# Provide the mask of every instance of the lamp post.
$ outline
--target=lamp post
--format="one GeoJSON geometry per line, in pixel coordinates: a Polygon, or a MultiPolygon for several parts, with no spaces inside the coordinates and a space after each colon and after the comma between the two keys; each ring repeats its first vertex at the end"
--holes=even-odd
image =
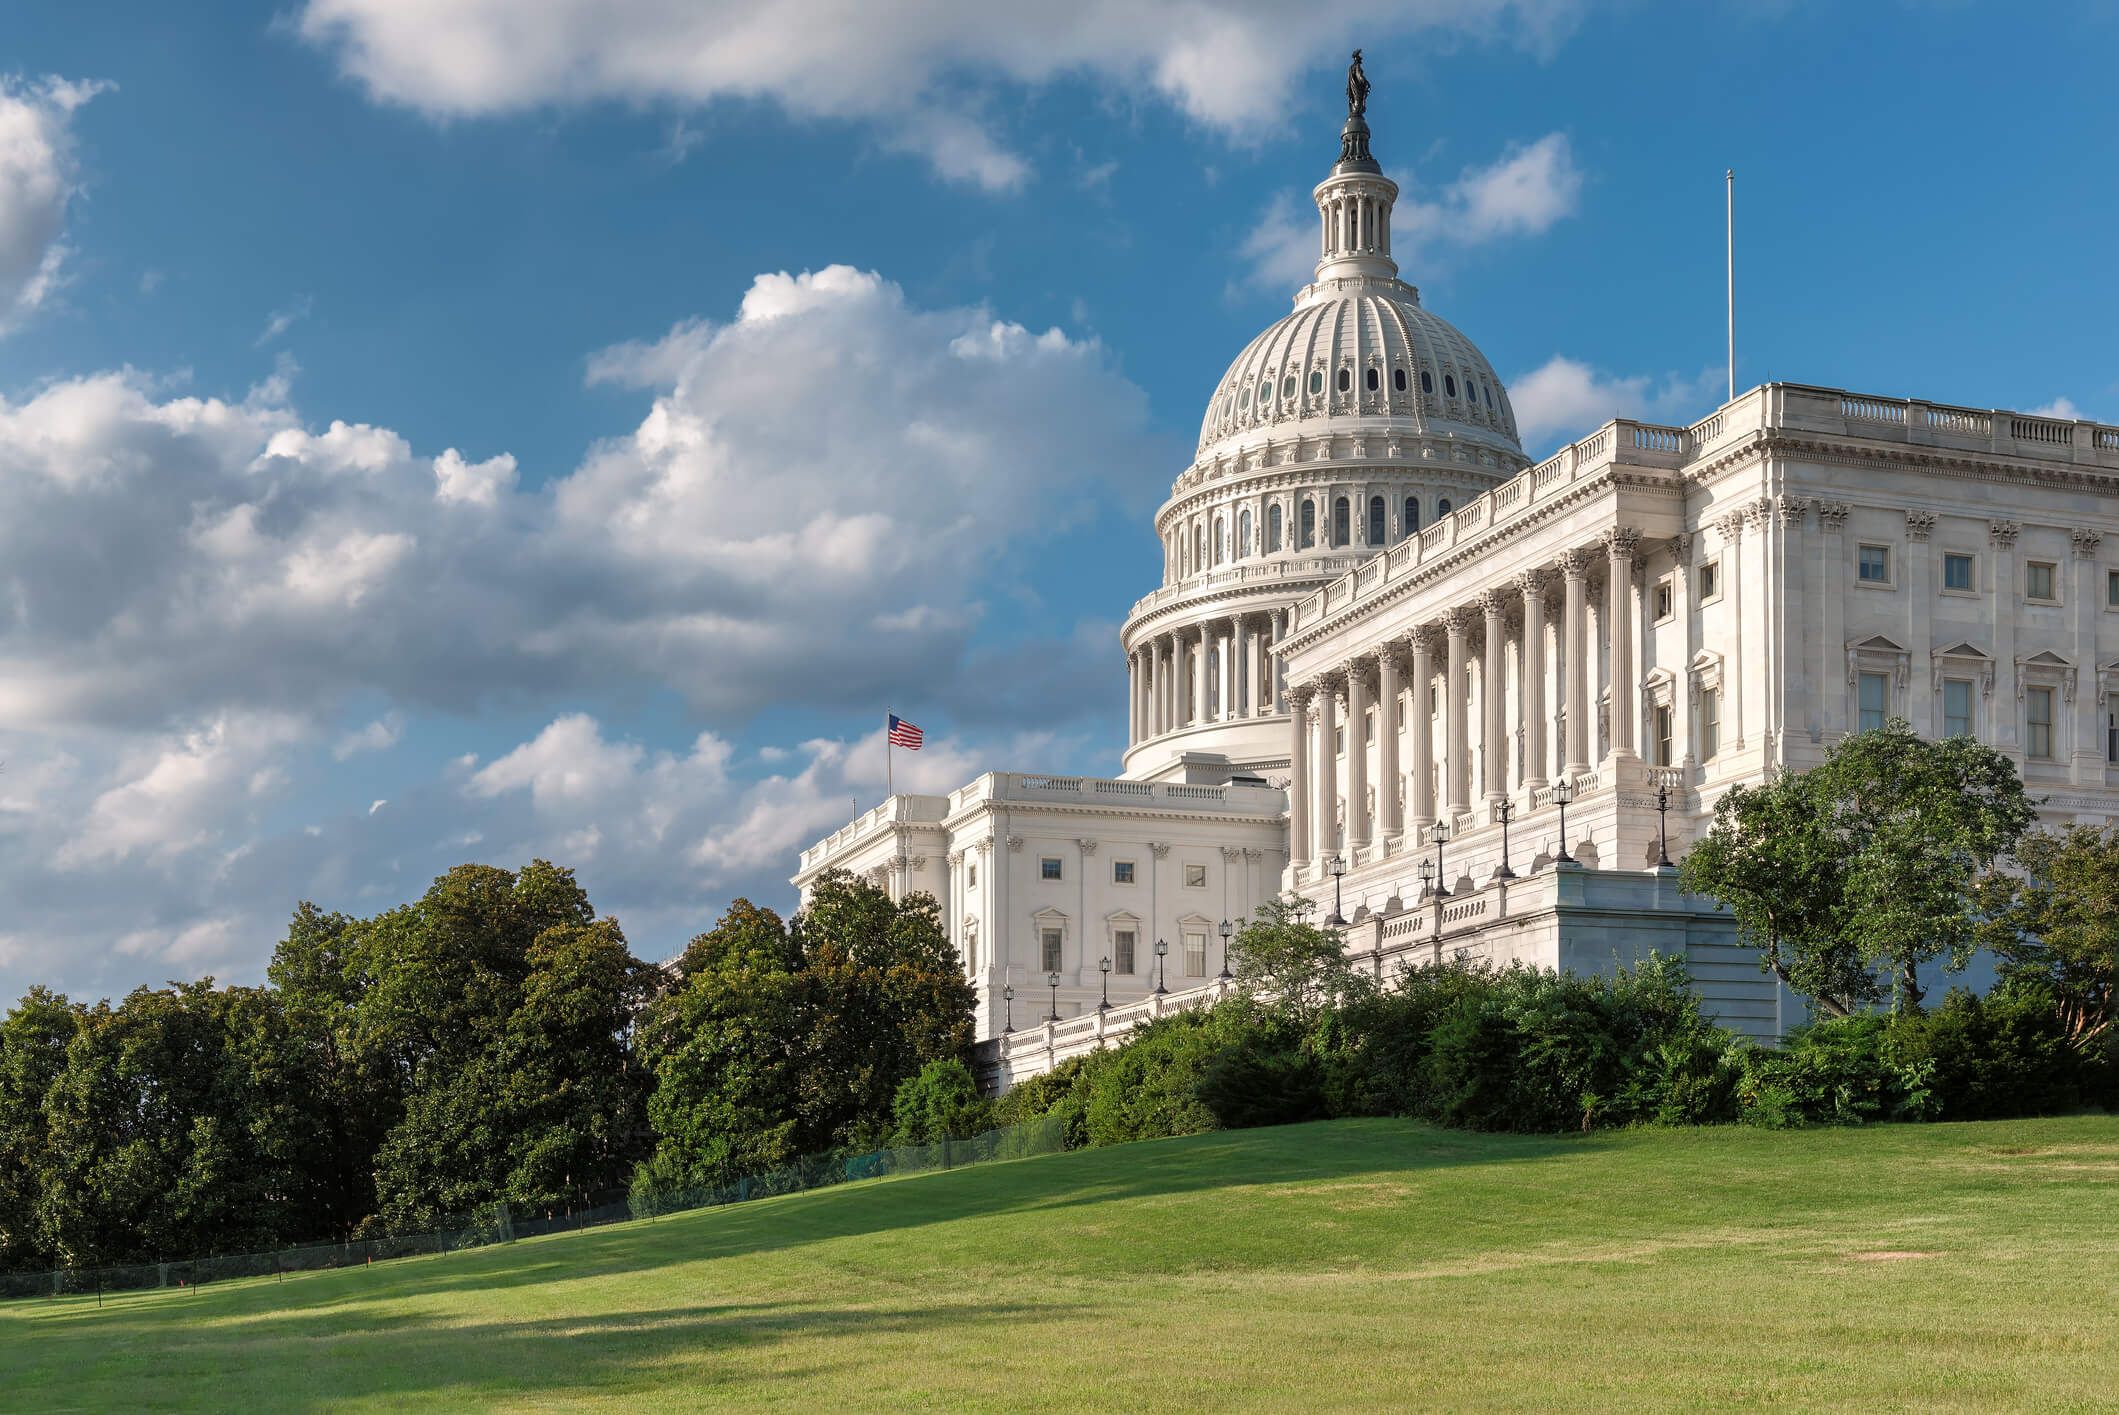
{"type": "Polygon", "coordinates": [[[1005,1010],[1004,1034],[1012,1034],[1012,1004],[1015,993],[1012,983],[1004,985],[1003,994],[1005,1010]]]}
{"type": "Polygon", "coordinates": [[[1154,996],[1163,996],[1168,993],[1164,983],[1164,960],[1168,952],[1168,943],[1159,937],[1153,949],[1157,960],[1157,985],[1154,991],[1154,996]]]}
{"type": "Polygon", "coordinates": [[[1342,927],[1347,923],[1341,912],[1341,880],[1346,868],[1344,858],[1335,852],[1329,859],[1328,867],[1334,879],[1335,895],[1334,911],[1324,922],[1327,926],[1342,927]]]}
{"type": "Polygon", "coordinates": [[[1435,870],[1434,863],[1424,857],[1420,862],[1417,873],[1421,882],[1423,899],[1431,895],[1435,878],[1435,870]]]}
{"type": "Polygon", "coordinates": [[[1230,942],[1234,932],[1230,921],[1225,918],[1220,925],[1219,933],[1223,943],[1222,964],[1217,978],[1221,981],[1228,981],[1232,979],[1229,963],[1230,942]]]}
{"type": "Polygon", "coordinates": [[[1111,969],[1111,960],[1107,954],[1100,961],[1100,969],[1102,976],[1102,995],[1098,1009],[1099,1013],[1108,1012],[1110,1005],[1108,999],[1108,980],[1111,969]]]}
{"type": "Polygon", "coordinates": [[[1553,783],[1550,797],[1559,809],[1559,850],[1553,861],[1555,865],[1577,863],[1569,852],[1565,819],[1566,806],[1571,802],[1574,792],[1573,783],[1568,779],[1563,777],[1553,783]]]}
{"type": "Polygon", "coordinates": [[[1667,853],[1667,812],[1669,801],[1669,780],[1668,773],[1659,773],[1656,801],[1659,818],[1659,856],[1656,869],[1666,869],[1674,867],[1667,853]]]}
{"type": "Polygon", "coordinates": [[[1443,848],[1451,837],[1451,827],[1447,818],[1436,821],[1432,831],[1432,838],[1436,846],[1435,870],[1436,880],[1435,894],[1439,897],[1449,897],[1451,892],[1446,883],[1446,874],[1443,863],[1444,853],[1443,848]]]}
{"type": "Polygon", "coordinates": [[[1494,807],[1494,814],[1503,831],[1503,858],[1493,877],[1499,880],[1509,880],[1517,877],[1510,864],[1509,857],[1509,840],[1508,829],[1513,817],[1513,804],[1511,799],[1503,799],[1494,807]]]}
{"type": "Polygon", "coordinates": [[[1051,1009],[1048,1020],[1055,1023],[1061,1020],[1057,1011],[1056,993],[1060,980],[1060,975],[1056,970],[1048,974],[1048,983],[1051,990],[1051,1009]]]}

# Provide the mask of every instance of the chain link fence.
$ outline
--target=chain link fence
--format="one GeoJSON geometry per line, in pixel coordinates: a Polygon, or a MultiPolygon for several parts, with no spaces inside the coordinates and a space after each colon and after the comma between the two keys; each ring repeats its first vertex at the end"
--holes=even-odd
{"type": "Polygon", "coordinates": [[[1065,1123],[1056,1117],[1044,1117],[1023,1124],[925,1145],[806,1157],[778,1169],[718,1184],[651,1193],[613,1194],[607,1200],[531,1214],[504,1203],[490,1205],[422,1232],[163,1262],[0,1274],[0,1299],[55,1298],[157,1290],[192,1291],[207,1283],[246,1278],[284,1278],[287,1274],[370,1265],[378,1261],[480,1247],[556,1232],[578,1230],[896,1175],[945,1170],[997,1160],[1055,1153],[1065,1148],[1065,1123]]]}

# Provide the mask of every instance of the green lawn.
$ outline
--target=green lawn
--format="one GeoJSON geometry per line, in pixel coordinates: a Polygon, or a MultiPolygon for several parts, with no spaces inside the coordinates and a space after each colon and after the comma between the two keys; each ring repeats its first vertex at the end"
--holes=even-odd
{"type": "Polygon", "coordinates": [[[1341,1122],[1141,1144],[887,1181],[373,1268],[114,1300],[0,1304],[0,1406],[10,1410],[408,1408],[1184,1410],[1563,1406],[2105,1407],[2119,1401],[2119,1118],[2088,1118],[1772,1134],[1725,1127],[1554,1139],[1464,1135],[1405,1122],[1341,1122]]]}

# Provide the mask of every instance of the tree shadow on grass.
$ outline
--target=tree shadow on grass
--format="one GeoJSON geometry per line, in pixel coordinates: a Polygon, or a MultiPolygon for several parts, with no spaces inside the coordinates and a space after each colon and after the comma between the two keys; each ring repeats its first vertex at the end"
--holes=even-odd
{"type": "Polygon", "coordinates": [[[776,1380],[828,1374],[861,1366],[872,1339],[945,1329],[1006,1328],[1037,1321],[1044,1309],[1023,1304],[966,1301],[963,1305],[815,1307],[776,1303],[698,1305],[515,1321],[433,1324],[405,1315],[361,1314],[357,1326],[297,1310],[204,1326],[156,1325],[153,1329],[109,1333],[113,1359],[84,1358],[33,1367],[10,1380],[10,1400],[23,1409],[259,1408],[305,1409],[363,1401],[474,1406],[514,1399],[671,1388],[675,1366],[700,1394],[758,1379],[761,1361],[776,1380]],[[767,1348],[797,1345],[808,1366],[798,1366],[767,1348]]]}

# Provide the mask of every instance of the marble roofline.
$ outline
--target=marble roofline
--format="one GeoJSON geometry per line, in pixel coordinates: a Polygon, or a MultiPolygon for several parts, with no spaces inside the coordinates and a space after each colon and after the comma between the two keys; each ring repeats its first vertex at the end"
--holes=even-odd
{"type": "Polygon", "coordinates": [[[2094,485],[2119,495],[2119,427],[1997,410],[1979,410],[1802,385],[1774,383],[1757,387],[1688,428],[1615,420],[1295,603],[1280,654],[1297,652],[1377,604],[1428,582],[1572,503],[1615,484],[1682,490],[1711,479],[1728,466],[1764,450],[1803,451],[1853,459],[1879,456],[2011,480],[2038,479],[2094,485]]]}
{"type": "Polygon", "coordinates": [[[946,795],[898,793],[803,850],[795,880],[799,884],[851,849],[885,835],[944,834],[963,829],[968,821],[1008,805],[1062,808],[1074,813],[1136,818],[1237,817],[1277,823],[1285,814],[1285,794],[1275,787],[1154,782],[1036,773],[988,772],[946,795]]]}

